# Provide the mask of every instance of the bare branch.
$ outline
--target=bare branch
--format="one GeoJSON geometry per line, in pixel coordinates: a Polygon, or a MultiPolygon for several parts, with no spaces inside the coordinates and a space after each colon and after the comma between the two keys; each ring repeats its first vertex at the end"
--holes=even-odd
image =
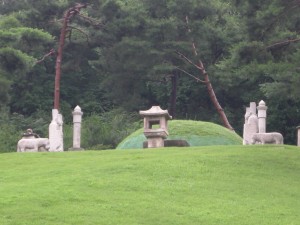
{"type": "Polygon", "coordinates": [[[91,24],[94,26],[99,26],[104,24],[101,24],[101,22],[90,17],[84,15],[80,13],[77,15],[79,16],[85,20],[86,20],[91,24]]]}
{"type": "Polygon", "coordinates": [[[48,57],[56,54],[56,51],[53,49],[52,49],[48,52],[50,53],[45,54],[42,58],[35,62],[37,63],[34,64],[38,64],[42,62],[48,57]]]}
{"type": "MultiPolygon", "coordinates": [[[[202,73],[204,76],[206,73],[202,60],[201,62],[201,59],[198,58],[199,65],[196,66],[202,73]]],[[[194,39],[192,37],[191,39],[192,43],[192,47],[195,57],[198,57],[198,54],[194,39]]],[[[191,29],[189,25],[189,19],[187,15],[186,18],[186,22],[189,34],[190,32],[191,34],[191,29]]]]}
{"type": "Polygon", "coordinates": [[[72,29],[68,32],[73,32],[71,30],[73,29],[78,31],[86,36],[87,41],[89,42],[89,38],[88,34],[84,32],[84,31],[79,28],[68,25],[69,26],[67,27],[72,29]]]}
{"type": "Polygon", "coordinates": [[[189,76],[190,76],[196,80],[197,82],[206,83],[206,81],[204,81],[195,76],[180,68],[176,66],[175,67],[175,68],[181,71],[189,76]]]}
{"type": "Polygon", "coordinates": [[[197,69],[201,70],[204,69],[200,67],[194,63],[188,58],[183,54],[181,52],[177,51],[176,52],[180,57],[184,59],[189,63],[197,68],[197,69]]]}
{"type": "Polygon", "coordinates": [[[273,49],[277,47],[280,47],[285,46],[291,43],[299,42],[300,40],[300,38],[296,38],[298,39],[291,39],[275,43],[266,47],[267,50],[273,49]]]}
{"type": "MultiPolygon", "coordinates": [[[[192,45],[193,51],[195,55],[195,56],[199,56],[198,55],[195,43],[194,39],[192,37],[192,45]]],[[[189,19],[187,15],[185,19],[186,19],[187,28],[189,33],[191,33],[191,28],[189,26],[189,19]]]]}

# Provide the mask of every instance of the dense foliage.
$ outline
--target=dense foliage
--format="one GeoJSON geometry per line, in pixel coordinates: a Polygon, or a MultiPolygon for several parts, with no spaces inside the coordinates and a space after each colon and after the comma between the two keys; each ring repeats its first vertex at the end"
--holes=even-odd
{"type": "MultiPolygon", "coordinates": [[[[192,41],[196,45],[199,57],[203,62],[212,82],[216,94],[231,124],[240,135],[242,131],[245,108],[252,101],[259,102],[262,98],[267,103],[268,111],[267,130],[283,132],[286,143],[296,144],[296,126],[300,124],[299,69],[300,53],[299,32],[300,28],[299,17],[300,5],[298,1],[288,0],[241,0],[185,0],[90,0],[87,8],[71,20],[63,55],[61,86],[61,110],[67,125],[71,123],[71,111],[77,104],[81,106],[87,119],[91,116],[90,120],[109,112],[119,114],[120,110],[131,115],[141,109],[147,109],[156,104],[169,110],[172,115],[178,119],[193,119],[220,123],[218,115],[209,98],[204,84],[195,81],[190,75],[201,77],[196,67],[188,63],[178,56],[176,50],[193,60],[192,41]],[[189,33],[186,21],[189,17],[189,33]]],[[[73,6],[77,2],[73,0],[36,1],[32,0],[2,0],[0,10],[0,105],[2,117],[7,119],[0,126],[7,126],[14,114],[23,116],[24,120],[31,121],[27,126],[34,126],[34,121],[40,119],[47,120],[52,108],[53,100],[55,65],[55,55],[43,58],[52,49],[57,49],[62,19],[65,10],[73,6]]],[[[91,145],[116,146],[119,139],[111,138],[111,143],[100,141],[91,145]]],[[[24,127],[17,126],[4,129],[21,131],[24,127]]],[[[131,127],[129,123],[123,126],[125,131],[131,127]]],[[[34,129],[41,129],[37,125],[34,129]]]]}

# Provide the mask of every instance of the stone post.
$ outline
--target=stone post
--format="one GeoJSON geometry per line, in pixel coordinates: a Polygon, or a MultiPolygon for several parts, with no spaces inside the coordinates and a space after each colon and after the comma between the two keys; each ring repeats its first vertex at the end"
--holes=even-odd
{"type": "Polygon", "coordinates": [[[300,126],[297,126],[297,138],[298,136],[297,142],[297,146],[299,146],[300,148],[300,126]]]}
{"type": "Polygon", "coordinates": [[[61,113],[60,115],[57,109],[52,109],[52,120],[49,126],[49,138],[50,146],[49,151],[55,152],[58,151],[64,151],[63,140],[63,121],[61,113]]]}
{"type": "Polygon", "coordinates": [[[267,113],[266,115],[267,107],[264,101],[262,99],[259,103],[258,107],[257,105],[258,115],[258,125],[259,133],[266,133],[266,121],[267,113]]]}
{"type": "Polygon", "coordinates": [[[69,150],[85,150],[80,147],[81,139],[81,124],[83,112],[82,112],[80,107],[77,105],[72,113],[73,117],[73,147],[69,150]]]}

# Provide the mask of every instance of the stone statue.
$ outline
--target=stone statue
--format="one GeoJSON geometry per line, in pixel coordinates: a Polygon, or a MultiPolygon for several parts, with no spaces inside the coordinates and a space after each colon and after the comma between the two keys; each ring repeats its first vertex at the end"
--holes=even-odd
{"type": "Polygon", "coordinates": [[[243,129],[243,144],[246,145],[250,144],[252,135],[258,132],[258,119],[256,113],[256,104],[255,102],[251,102],[249,107],[246,108],[246,112],[244,117],[245,119],[245,121],[243,129]]]}
{"type": "Polygon", "coordinates": [[[48,151],[50,147],[49,139],[47,138],[23,138],[19,140],[17,146],[17,152],[27,152],[25,151],[32,152],[38,152],[39,148],[44,148],[48,151]]]}
{"type": "Polygon", "coordinates": [[[52,120],[49,126],[49,133],[50,147],[49,151],[52,152],[60,151],[64,151],[63,140],[63,120],[62,116],[58,111],[57,109],[52,109],[52,120]]]}
{"type": "Polygon", "coordinates": [[[282,134],[281,134],[277,132],[272,132],[270,133],[256,133],[252,135],[251,144],[261,143],[262,144],[283,144],[283,138],[282,134]]]}

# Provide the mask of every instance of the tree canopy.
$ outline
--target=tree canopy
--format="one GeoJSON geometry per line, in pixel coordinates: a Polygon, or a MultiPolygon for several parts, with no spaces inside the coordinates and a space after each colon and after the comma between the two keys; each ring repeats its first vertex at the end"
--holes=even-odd
{"type": "MultiPolygon", "coordinates": [[[[192,42],[196,46],[198,55],[206,69],[217,97],[234,129],[241,134],[246,106],[253,101],[258,102],[263,99],[268,105],[267,131],[280,131],[285,137],[286,143],[296,144],[296,128],[300,123],[300,72],[299,68],[300,56],[300,25],[299,20],[300,2],[291,0],[224,0],[183,0],[90,0],[86,8],[81,11],[79,16],[73,17],[69,23],[63,54],[61,84],[61,108],[68,124],[70,112],[77,104],[81,106],[86,115],[101,114],[120,108],[129,113],[158,104],[167,109],[178,119],[190,119],[214,122],[222,124],[210,99],[205,85],[200,81],[203,77],[197,68],[180,57],[178,51],[191,60],[197,60],[192,49],[192,42]],[[185,23],[188,16],[189,26],[185,23]],[[192,79],[195,75],[199,80],[192,79]]],[[[29,0],[2,0],[0,11],[0,108],[9,108],[10,114],[17,113],[29,117],[41,111],[50,112],[53,104],[55,65],[55,54],[47,55],[51,50],[57,51],[60,31],[65,10],[75,5],[77,1],[69,0],[37,1],[29,0]]]]}

